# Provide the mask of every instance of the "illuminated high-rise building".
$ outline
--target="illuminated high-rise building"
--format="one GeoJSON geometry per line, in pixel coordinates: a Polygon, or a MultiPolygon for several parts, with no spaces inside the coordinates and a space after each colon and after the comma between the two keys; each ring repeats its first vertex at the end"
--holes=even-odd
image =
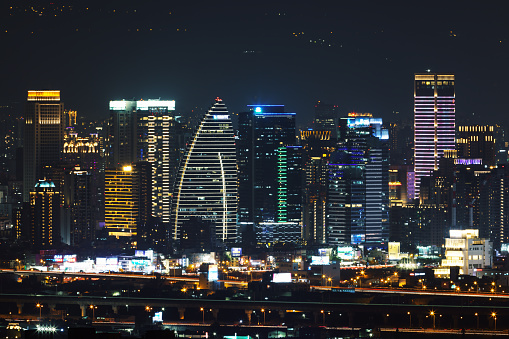
{"type": "Polygon", "coordinates": [[[215,103],[205,115],[187,148],[185,155],[182,159],[177,177],[175,181],[175,188],[172,203],[172,211],[170,235],[173,241],[178,241],[181,237],[181,230],[183,223],[194,217],[213,222],[216,235],[216,241],[223,243],[234,243],[237,239],[237,171],[235,141],[231,119],[226,107],[222,100],[217,98],[215,103]]]}
{"type": "Polygon", "coordinates": [[[50,91],[28,91],[25,115],[24,142],[23,153],[23,201],[29,201],[31,191],[39,179],[43,179],[42,171],[45,166],[53,166],[60,161],[63,143],[65,126],[64,111],[64,104],[60,102],[60,91],[56,90],[50,91]]]}
{"type": "Polygon", "coordinates": [[[30,222],[31,224],[29,237],[31,244],[37,248],[47,248],[52,246],[59,245],[61,241],[60,236],[60,198],[59,193],[52,181],[40,180],[30,194],[30,222]]]}
{"type": "Polygon", "coordinates": [[[275,222],[277,218],[277,202],[278,174],[277,170],[278,158],[278,147],[295,145],[295,113],[286,113],[283,105],[249,105],[249,111],[239,113],[239,130],[238,151],[239,173],[239,222],[253,225],[259,222],[275,222]]]}
{"type": "Polygon", "coordinates": [[[332,153],[335,149],[335,141],[331,140],[331,131],[322,131],[306,130],[300,132],[300,142],[303,147],[303,163],[305,176],[304,185],[303,220],[303,239],[309,243],[320,244],[325,244],[327,240],[326,216],[327,188],[327,164],[332,153]]]}
{"type": "Polygon", "coordinates": [[[110,159],[109,166],[113,168],[122,164],[128,164],[138,161],[147,161],[151,163],[152,169],[152,215],[161,219],[162,224],[169,225],[171,198],[178,166],[181,157],[180,148],[181,141],[180,124],[174,114],[175,106],[175,100],[156,100],[123,101],[110,101],[110,126],[108,154],[110,159]]]}
{"type": "Polygon", "coordinates": [[[448,73],[441,74],[433,73],[419,73],[415,74],[414,87],[414,152],[415,186],[415,198],[419,197],[420,182],[422,177],[430,175],[431,171],[439,169],[439,158],[443,155],[446,150],[455,150],[455,78],[454,74],[448,73]]]}
{"type": "Polygon", "coordinates": [[[127,165],[119,169],[107,169],[105,173],[105,228],[110,236],[114,236],[118,238],[123,237],[131,237],[136,236],[137,232],[138,218],[138,197],[136,183],[136,176],[131,165],[127,165]]]}
{"type": "Polygon", "coordinates": [[[70,216],[69,220],[70,228],[67,240],[67,231],[63,235],[63,241],[72,245],[79,245],[84,242],[89,243],[95,240],[95,230],[97,218],[96,199],[94,195],[94,184],[92,172],[77,167],[65,174],[64,195],[64,205],[69,211],[70,216]]]}
{"type": "Polygon", "coordinates": [[[388,131],[382,128],[382,118],[373,118],[371,114],[364,114],[350,113],[347,118],[341,119],[337,150],[331,157],[329,163],[328,179],[327,214],[328,241],[329,245],[343,245],[354,244],[379,245],[387,243],[389,236],[389,176],[388,153],[388,131]]]}
{"type": "Polygon", "coordinates": [[[173,192],[174,182],[180,158],[179,145],[179,125],[173,113],[175,109],[175,101],[151,100],[146,101],[137,101],[136,106],[136,161],[148,161],[152,166],[152,214],[162,220],[163,224],[169,225],[170,221],[170,209],[171,197],[173,192]]]}
{"type": "Polygon", "coordinates": [[[338,106],[336,105],[322,103],[319,100],[315,106],[315,118],[313,126],[313,129],[319,131],[331,131],[331,138],[335,140],[337,138],[338,122],[338,106]]]}
{"type": "Polygon", "coordinates": [[[496,165],[495,127],[486,125],[473,125],[469,126],[458,126],[458,137],[456,146],[457,148],[459,158],[473,158],[482,159],[482,164],[492,167],[496,165]]]}

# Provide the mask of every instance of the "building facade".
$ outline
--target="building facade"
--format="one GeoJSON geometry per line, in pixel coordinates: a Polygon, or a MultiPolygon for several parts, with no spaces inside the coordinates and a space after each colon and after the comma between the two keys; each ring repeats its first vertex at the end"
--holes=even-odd
{"type": "Polygon", "coordinates": [[[60,91],[54,90],[52,91],[28,91],[25,116],[23,155],[23,181],[24,185],[23,194],[23,201],[28,202],[30,197],[30,192],[38,181],[43,178],[42,170],[46,166],[52,166],[60,161],[63,143],[65,126],[64,111],[64,105],[60,100],[60,91]]]}
{"type": "Polygon", "coordinates": [[[249,105],[249,111],[239,113],[239,125],[237,151],[239,174],[239,222],[241,226],[253,228],[258,232],[257,237],[258,241],[263,238],[259,233],[263,229],[258,227],[262,223],[273,223],[278,221],[278,178],[279,174],[278,169],[278,155],[283,154],[278,152],[279,147],[295,146],[295,113],[286,113],[283,105],[249,105]]]}
{"type": "Polygon", "coordinates": [[[170,236],[173,241],[179,241],[182,235],[181,228],[184,222],[194,217],[213,222],[215,226],[216,240],[220,243],[231,244],[237,240],[237,171],[235,141],[231,119],[226,107],[222,100],[218,98],[214,104],[203,118],[186,150],[177,175],[172,203],[170,236]]]}
{"type": "Polygon", "coordinates": [[[420,183],[422,177],[429,175],[431,171],[438,169],[440,158],[446,150],[455,150],[455,74],[417,73],[414,79],[414,161],[415,183],[415,198],[419,198],[420,183]]]}
{"type": "Polygon", "coordinates": [[[382,128],[382,118],[373,118],[371,114],[364,114],[350,113],[346,119],[341,119],[337,150],[331,157],[329,164],[328,179],[327,213],[328,217],[328,244],[333,245],[364,244],[376,246],[386,244],[389,238],[389,175],[388,152],[388,131],[382,128]]]}

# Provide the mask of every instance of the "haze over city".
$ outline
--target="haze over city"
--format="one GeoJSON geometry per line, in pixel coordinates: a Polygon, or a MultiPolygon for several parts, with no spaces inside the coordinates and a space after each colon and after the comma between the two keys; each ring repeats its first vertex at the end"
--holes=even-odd
{"type": "Polygon", "coordinates": [[[78,110],[82,116],[93,118],[106,117],[108,100],[128,98],[153,98],[174,99],[181,115],[197,108],[202,115],[213,97],[222,96],[231,112],[240,112],[249,104],[285,104],[289,110],[298,113],[298,125],[311,122],[314,103],[318,100],[339,105],[341,112],[369,112],[385,118],[395,110],[411,120],[412,111],[412,74],[430,69],[434,72],[454,72],[459,80],[457,88],[457,109],[459,116],[474,113],[493,123],[505,116],[504,94],[508,91],[506,61],[509,33],[504,11],[498,3],[482,4],[470,1],[412,3],[304,1],[280,2],[192,2],[170,3],[154,1],[44,1],[32,2],[5,1],[2,5],[0,42],[4,48],[0,58],[4,80],[0,86],[0,103],[23,102],[23,93],[30,89],[60,89],[67,107],[78,110]]]}

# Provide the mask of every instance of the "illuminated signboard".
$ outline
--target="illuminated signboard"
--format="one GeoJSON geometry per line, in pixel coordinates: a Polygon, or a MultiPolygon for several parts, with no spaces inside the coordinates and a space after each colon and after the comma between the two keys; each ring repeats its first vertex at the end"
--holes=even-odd
{"type": "Polygon", "coordinates": [[[216,120],[224,120],[229,119],[229,115],[213,115],[213,119],[216,120]]]}
{"type": "Polygon", "coordinates": [[[276,283],[291,283],[292,279],[292,277],[291,273],[274,273],[273,276],[273,282],[276,283]]]}
{"type": "Polygon", "coordinates": [[[162,312],[156,312],[153,317],[153,321],[154,323],[157,322],[163,322],[162,312]]]}
{"type": "Polygon", "coordinates": [[[175,110],[175,101],[173,100],[169,101],[153,100],[149,100],[147,101],[137,101],[137,109],[140,110],[147,110],[150,108],[166,108],[169,110],[175,110]]]}
{"type": "Polygon", "coordinates": [[[64,255],[63,258],[63,262],[74,263],[76,262],[76,255],[74,254],[72,255],[64,255]]]}
{"type": "Polygon", "coordinates": [[[345,260],[350,260],[354,259],[354,253],[353,248],[349,246],[344,246],[346,247],[338,247],[337,250],[337,256],[342,259],[345,260]]]}
{"type": "Polygon", "coordinates": [[[242,256],[242,248],[231,248],[231,253],[232,257],[238,257],[242,256]]]}
{"type": "Polygon", "coordinates": [[[218,266],[216,265],[209,265],[208,276],[208,281],[210,282],[219,280],[218,279],[218,266]]]}
{"type": "Polygon", "coordinates": [[[330,263],[329,257],[327,256],[313,256],[312,255],[311,260],[312,258],[311,265],[329,265],[330,263]]]}
{"type": "Polygon", "coordinates": [[[75,263],[76,261],[76,255],[74,254],[72,255],[54,255],[54,262],[57,263],[75,263]]]}
{"type": "Polygon", "coordinates": [[[109,104],[110,110],[125,110],[126,108],[126,101],[122,100],[123,101],[110,101],[110,106],[109,104]]]}
{"type": "Polygon", "coordinates": [[[472,158],[468,159],[464,158],[458,158],[454,159],[454,164],[459,165],[482,165],[482,159],[480,158],[472,158]]]}

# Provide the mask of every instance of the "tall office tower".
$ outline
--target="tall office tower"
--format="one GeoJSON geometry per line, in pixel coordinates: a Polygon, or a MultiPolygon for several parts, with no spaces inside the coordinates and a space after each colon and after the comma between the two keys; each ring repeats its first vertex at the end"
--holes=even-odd
{"type": "Polygon", "coordinates": [[[489,237],[493,244],[493,248],[500,251],[502,244],[509,244],[509,213],[506,212],[509,210],[509,167],[506,163],[505,165],[499,165],[488,174],[484,174],[484,179],[480,186],[480,235],[489,237]]]}
{"type": "Polygon", "coordinates": [[[192,217],[196,217],[215,223],[216,240],[221,243],[228,244],[234,243],[237,239],[237,174],[235,141],[231,119],[226,107],[222,100],[217,98],[214,104],[205,115],[187,148],[185,155],[182,159],[175,185],[174,195],[172,200],[171,237],[175,242],[181,238],[181,228],[184,222],[192,217]]]}
{"type": "Polygon", "coordinates": [[[116,168],[123,165],[133,163],[136,158],[136,126],[135,122],[136,106],[136,101],[129,101],[124,100],[120,101],[110,101],[109,107],[110,111],[110,117],[108,123],[107,149],[106,152],[108,168],[116,168]]]}
{"type": "Polygon", "coordinates": [[[282,146],[277,149],[278,164],[277,165],[278,176],[277,181],[278,185],[277,190],[277,209],[276,222],[282,223],[290,222],[299,225],[302,223],[302,206],[303,202],[302,195],[302,146],[282,146]]]}
{"type": "Polygon", "coordinates": [[[153,216],[160,218],[164,225],[169,225],[170,219],[170,201],[179,162],[181,157],[180,146],[183,142],[180,124],[174,115],[175,105],[175,100],[158,100],[120,101],[110,101],[110,130],[108,151],[110,160],[109,166],[115,167],[121,164],[126,164],[138,161],[149,161],[152,165],[152,210],[153,216]]]}
{"type": "Polygon", "coordinates": [[[496,166],[496,155],[494,130],[494,126],[482,125],[483,126],[476,125],[474,126],[459,126],[458,129],[459,134],[456,143],[459,158],[475,158],[482,159],[482,164],[491,167],[496,166]]]}
{"type": "MultiPolygon", "coordinates": [[[[81,172],[86,172],[90,179],[90,189],[91,200],[87,207],[90,208],[91,218],[90,223],[94,229],[98,223],[104,221],[104,158],[100,148],[101,139],[97,133],[92,133],[85,137],[81,137],[75,132],[75,128],[67,128],[66,135],[64,139],[63,154],[62,158],[63,162],[72,165],[68,172],[73,171],[75,166],[79,167],[81,172]]],[[[95,238],[95,234],[90,233],[85,233],[85,240],[90,235],[95,238]]],[[[64,201],[70,201],[64,192],[63,197],[64,201]]],[[[64,202],[64,206],[68,209],[68,205],[64,202]]]]}
{"type": "Polygon", "coordinates": [[[422,212],[422,217],[420,221],[420,230],[419,239],[420,245],[427,246],[431,245],[442,246],[444,238],[451,229],[479,228],[479,197],[480,185],[484,181],[483,176],[490,170],[481,165],[481,159],[473,159],[457,158],[457,151],[445,151],[443,156],[440,160],[439,169],[432,172],[430,176],[423,177],[421,181],[420,203],[419,207],[422,212]]]}
{"type": "Polygon", "coordinates": [[[117,239],[121,237],[133,237],[137,235],[138,217],[139,210],[138,205],[138,195],[136,181],[136,175],[132,165],[127,165],[119,169],[107,169],[105,173],[105,228],[109,236],[115,236],[117,239]]]}
{"type": "Polygon", "coordinates": [[[331,131],[331,137],[334,141],[337,137],[338,121],[338,110],[339,110],[337,105],[325,104],[320,101],[319,100],[315,106],[315,117],[313,129],[319,131],[331,131]]]}
{"type": "Polygon", "coordinates": [[[401,118],[399,112],[393,112],[390,122],[388,124],[390,148],[390,165],[413,165],[414,153],[413,155],[414,143],[413,126],[412,121],[401,118]]]}
{"type": "Polygon", "coordinates": [[[147,161],[152,164],[152,200],[153,204],[152,211],[153,215],[160,218],[164,225],[169,225],[170,221],[170,200],[173,192],[174,182],[180,158],[179,146],[180,142],[179,138],[181,134],[179,129],[180,125],[177,121],[173,113],[175,109],[175,101],[150,100],[146,101],[137,101],[136,106],[136,133],[137,137],[136,150],[136,156],[138,161],[147,161]]]}
{"type": "Polygon", "coordinates": [[[66,173],[65,177],[64,192],[65,208],[69,209],[70,213],[70,230],[68,235],[64,231],[62,235],[63,242],[75,246],[83,243],[88,244],[95,240],[95,230],[97,218],[95,204],[94,187],[95,187],[92,174],[86,170],[83,170],[78,166],[66,173]]]}
{"type": "Polygon", "coordinates": [[[66,110],[64,111],[65,123],[65,127],[72,127],[77,125],[77,111],[70,110],[66,110]]]}
{"type": "Polygon", "coordinates": [[[495,125],[494,128],[494,133],[496,153],[495,157],[496,159],[496,163],[499,164],[503,164],[508,163],[509,151],[509,143],[506,142],[505,134],[504,129],[503,127],[499,125],[495,125]]]}
{"type": "Polygon", "coordinates": [[[282,146],[290,146],[295,144],[295,113],[285,113],[283,105],[248,105],[250,111],[239,113],[238,149],[239,191],[239,224],[253,227],[258,223],[265,222],[276,223],[277,215],[277,202],[278,174],[277,170],[278,156],[278,148],[282,146]]]}
{"type": "Polygon", "coordinates": [[[335,149],[335,142],[331,140],[331,131],[319,131],[307,130],[300,132],[300,143],[303,147],[303,163],[305,175],[303,213],[303,239],[307,242],[313,244],[325,244],[327,240],[326,217],[327,177],[327,164],[331,155],[335,149]]]}
{"type": "Polygon", "coordinates": [[[419,189],[422,177],[429,175],[431,171],[439,169],[439,159],[443,154],[445,150],[455,150],[455,78],[454,74],[416,73],[414,83],[414,158],[415,180],[415,190],[416,198],[419,198],[419,189]]]}
{"type": "Polygon", "coordinates": [[[137,232],[139,243],[148,247],[150,247],[165,239],[165,229],[154,222],[152,215],[153,215],[153,181],[153,163],[146,161],[139,161],[134,164],[133,168],[135,172],[135,179],[137,198],[138,211],[137,232]]]}
{"type": "Polygon", "coordinates": [[[31,244],[37,248],[46,248],[60,244],[60,200],[59,193],[55,186],[51,181],[39,180],[34,189],[30,194],[30,236],[31,244]]]}
{"type": "Polygon", "coordinates": [[[388,131],[382,128],[382,119],[374,118],[369,114],[362,114],[350,113],[348,119],[341,119],[337,151],[333,154],[329,163],[329,175],[327,204],[328,208],[328,243],[332,245],[356,244],[379,245],[387,242],[389,235],[389,177],[388,154],[388,131]]]}
{"type": "Polygon", "coordinates": [[[31,191],[39,179],[43,179],[42,174],[43,167],[48,166],[52,166],[59,162],[61,156],[65,126],[64,111],[64,104],[60,102],[60,91],[28,91],[28,96],[26,106],[24,136],[23,165],[24,176],[23,181],[24,186],[23,193],[23,201],[29,201],[31,191]]]}

